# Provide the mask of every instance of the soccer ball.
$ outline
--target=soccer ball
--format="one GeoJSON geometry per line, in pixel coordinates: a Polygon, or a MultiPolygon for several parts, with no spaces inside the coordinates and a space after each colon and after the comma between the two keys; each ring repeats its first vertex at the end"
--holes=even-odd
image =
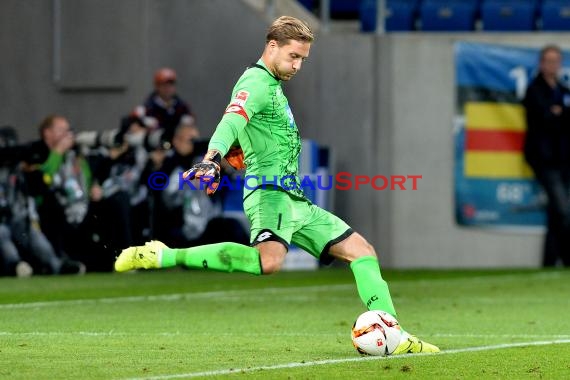
{"type": "Polygon", "coordinates": [[[360,315],[356,320],[352,328],[352,341],[354,346],[359,353],[363,355],[382,356],[388,355],[394,352],[400,342],[401,334],[401,330],[398,321],[391,315],[383,311],[377,310],[371,310],[360,315]]]}

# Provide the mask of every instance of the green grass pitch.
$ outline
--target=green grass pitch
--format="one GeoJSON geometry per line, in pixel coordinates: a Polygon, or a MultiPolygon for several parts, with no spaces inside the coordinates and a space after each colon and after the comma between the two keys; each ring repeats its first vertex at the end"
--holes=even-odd
{"type": "Polygon", "coordinates": [[[81,277],[38,277],[27,279],[0,278],[0,379],[169,379],[192,378],[349,379],[408,378],[433,379],[529,378],[570,379],[570,272],[562,270],[466,271],[385,271],[401,323],[407,330],[439,346],[444,351],[440,354],[374,358],[360,357],[351,345],[350,328],[354,320],[364,309],[357,295],[351,272],[346,268],[333,268],[314,272],[284,272],[268,277],[181,270],[139,272],[130,274],[91,274],[81,277]]]}

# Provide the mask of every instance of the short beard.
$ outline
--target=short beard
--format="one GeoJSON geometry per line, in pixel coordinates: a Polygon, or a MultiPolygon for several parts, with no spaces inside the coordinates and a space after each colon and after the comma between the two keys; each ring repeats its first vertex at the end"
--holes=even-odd
{"type": "Polygon", "coordinates": [[[274,73],[274,75],[278,80],[285,81],[289,81],[292,77],[292,75],[288,77],[287,78],[282,75],[278,73],[274,73]]]}

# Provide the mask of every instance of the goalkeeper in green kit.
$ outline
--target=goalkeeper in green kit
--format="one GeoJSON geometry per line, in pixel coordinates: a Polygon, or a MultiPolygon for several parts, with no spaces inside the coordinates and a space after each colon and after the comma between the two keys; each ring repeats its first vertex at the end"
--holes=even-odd
{"type": "MultiPolygon", "coordinates": [[[[336,258],[349,263],[354,276],[360,298],[369,310],[383,310],[397,317],[387,284],[382,277],[375,249],[359,234],[355,232],[340,218],[313,204],[304,196],[299,183],[298,160],[301,149],[301,140],[293,115],[281,87],[281,82],[290,80],[300,69],[310,50],[314,37],[309,27],[297,18],[283,16],[275,20],[268,30],[265,47],[261,59],[245,71],[235,85],[230,102],[210,141],[207,153],[202,161],[183,174],[189,180],[196,178],[208,183],[207,192],[212,194],[219,186],[221,161],[226,158],[233,167],[247,167],[248,186],[244,189],[244,210],[251,224],[251,246],[231,242],[206,245],[182,249],[172,249],[157,241],[148,242],[145,246],[124,249],[115,262],[115,271],[122,272],[134,269],[166,268],[181,265],[190,268],[200,268],[228,272],[239,271],[257,275],[275,273],[280,269],[291,242],[314,256],[326,265],[336,258]]],[[[427,352],[438,352],[439,348],[403,331],[401,342],[393,354],[427,352]]]]}

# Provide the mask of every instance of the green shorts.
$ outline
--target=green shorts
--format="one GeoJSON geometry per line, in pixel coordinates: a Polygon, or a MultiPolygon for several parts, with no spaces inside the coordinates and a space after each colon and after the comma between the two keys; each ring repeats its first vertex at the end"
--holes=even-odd
{"type": "Polygon", "coordinates": [[[301,248],[317,258],[322,264],[328,264],[335,259],[327,253],[332,245],[343,240],[353,233],[352,229],[342,220],[333,214],[315,205],[308,201],[291,195],[282,189],[272,188],[264,189],[260,188],[249,194],[244,201],[244,210],[251,225],[251,244],[255,245],[265,241],[278,241],[284,244],[287,248],[291,243],[301,248]]]}

